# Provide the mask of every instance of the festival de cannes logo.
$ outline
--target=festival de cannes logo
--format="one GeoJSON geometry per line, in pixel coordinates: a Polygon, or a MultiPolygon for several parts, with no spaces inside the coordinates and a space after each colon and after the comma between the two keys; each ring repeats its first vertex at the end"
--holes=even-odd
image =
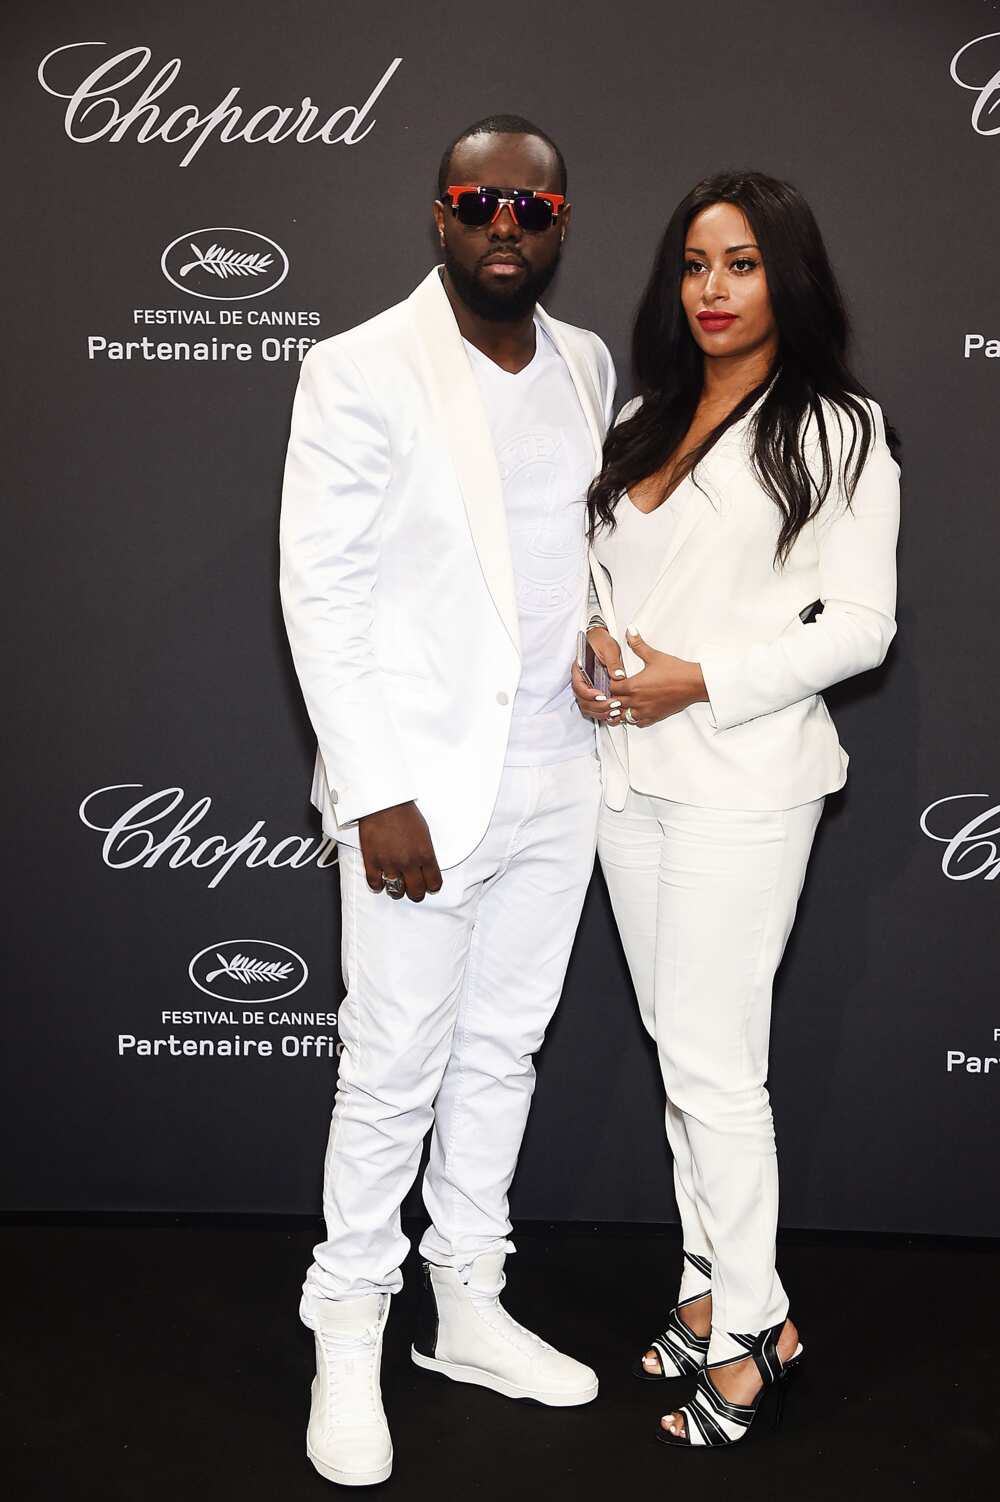
{"type": "Polygon", "coordinates": [[[275,290],[289,273],[288,256],[276,242],[256,232],[233,227],[217,227],[185,232],[166,247],[161,258],[161,268],[166,278],[178,289],[195,297],[219,301],[240,301],[262,296],[275,290]]]}
{"type": "Polygon", "coordinates": [[[192,983],[205,994],[222,1001],[251,1003],[282,1000],[300,990],[308,978],[308,969],[303,959],[294,951],[280,944],[255,938],[217,942],[206,947],[191,960],[188,971],[192,983]]]}

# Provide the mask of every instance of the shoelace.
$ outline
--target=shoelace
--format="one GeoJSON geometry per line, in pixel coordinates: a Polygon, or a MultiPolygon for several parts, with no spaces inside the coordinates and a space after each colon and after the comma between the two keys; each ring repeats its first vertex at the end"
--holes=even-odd
{"type": "Polygon", "coordinates": [[[555,1348],[532,1331],[515,1320],[499,1301],[499,1295],[483,1294],[470,1287],[468,1291],[473,1304],[492,1327],[513,1343],[526,1340],[543,1350],[552,1352],[555,1348]]]}
{"type": "Polygon", "coordinates": [[[318,1333],[320,1347],[324,1355],[327,1380],[327,1420],[339,1424],[361,1424],[371,1422],[379,1416],[376,1395],[375,1365],[371,1358],[375,1343],[374,1333],[368,1329],[360,1337],[322,1329],[318,1333]],[[358,1382],[357,1359],[360,1355],[367,1370],[363,1374],[364,1381],[358,1382]]]}

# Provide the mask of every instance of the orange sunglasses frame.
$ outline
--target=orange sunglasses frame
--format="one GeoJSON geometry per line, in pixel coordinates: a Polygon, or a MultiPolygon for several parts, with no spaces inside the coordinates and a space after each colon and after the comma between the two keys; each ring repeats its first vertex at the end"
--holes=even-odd
{"type": "MultiPolygon", "coordinates": [[[[558,218],[559,214],[566,202],[565,195],[537,190],[525,190],[518,193],[502,195],[496,211],[488,223],[476,228],[488,228],[494,224],[506,204],[519,228],[525,228],[517,219],[513,206],[517,197],[529,194],[534,198],[539,198],[549,203],[553,213],[552,225],[558,218]]],[[[468,184],[448,186],[445,191],[447,197],[451,199],[451,206],[453,214],[457,215],[457,195],[464,193],[478,193],[488,190],[488,185],[468,184]]]]}

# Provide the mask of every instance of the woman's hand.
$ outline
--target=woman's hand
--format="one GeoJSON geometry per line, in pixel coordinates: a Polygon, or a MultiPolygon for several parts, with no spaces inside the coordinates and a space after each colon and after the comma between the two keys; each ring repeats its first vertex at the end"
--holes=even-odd
{"type": "MultiPolygon", "coordinates": [[[[585,717],[601,722],[620,723],[621,705],[616,692],[613,698],[599,694],[586,679],[575,662],[572,669],[572,685],[578,706],[585,717]]],[[[610,678],[624,680],[625,674],[619,645],[605,628],[595,627],[588,632],[588,641],[598,659],[607,668],[610,678]]]]}
{"type": "Polygon", "coordinates": [[[708,696],[700,665],[676,657],[649,647],[637,632],[628,631],[627,638],[629,646],[644,663],[642,670],[616,685],[615,696],[621,705],[622,718],[631,710],[629,722],[640,727],[647,727],[683,710],[697,702],[707,702],[708,696]]]}

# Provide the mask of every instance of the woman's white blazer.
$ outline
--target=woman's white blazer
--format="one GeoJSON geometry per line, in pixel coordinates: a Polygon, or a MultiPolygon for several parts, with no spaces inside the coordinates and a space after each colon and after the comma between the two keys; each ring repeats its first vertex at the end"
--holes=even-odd
{"type": "MultiPolygon", "coordinates": [[[[629,675],[644,667],[625,642],[625,627],[634,626],[649,646],[700,664],[709,698],[648,728],[601,726],[599,740],[605,801],[613,809],[623,808],[629,789],[698,806],[752,810],[783,809],[817,798],[843,786],[848,760],[822,696],[823,689],[881,664],[895,633],[896,547],[899,522],[899,469],[887,448],[882,410],[870,401],[875,438],[849,507],[839,480],[842,441],[850,446],[850,427],[830,404],[824,404],[835,481],[825,504],[800,533],[783,568],[773,560],[782,516],[754,474],[746,440],[758,404],[723,435],[686,483],[693,487],[652,589],[629,622],[616,617],[613,583],[591,549],[592,575],[602,614],[620,645],[629,675]],[[800,621],[800,611],[818,598],[825,609],[811,625],[800,621]]],[[[814,426],[805,433],[810,466],[818,478],[821,460],[814,426]]],[[[623,408],[619,421],[636,408],[637,400],[623,408]]]]}

